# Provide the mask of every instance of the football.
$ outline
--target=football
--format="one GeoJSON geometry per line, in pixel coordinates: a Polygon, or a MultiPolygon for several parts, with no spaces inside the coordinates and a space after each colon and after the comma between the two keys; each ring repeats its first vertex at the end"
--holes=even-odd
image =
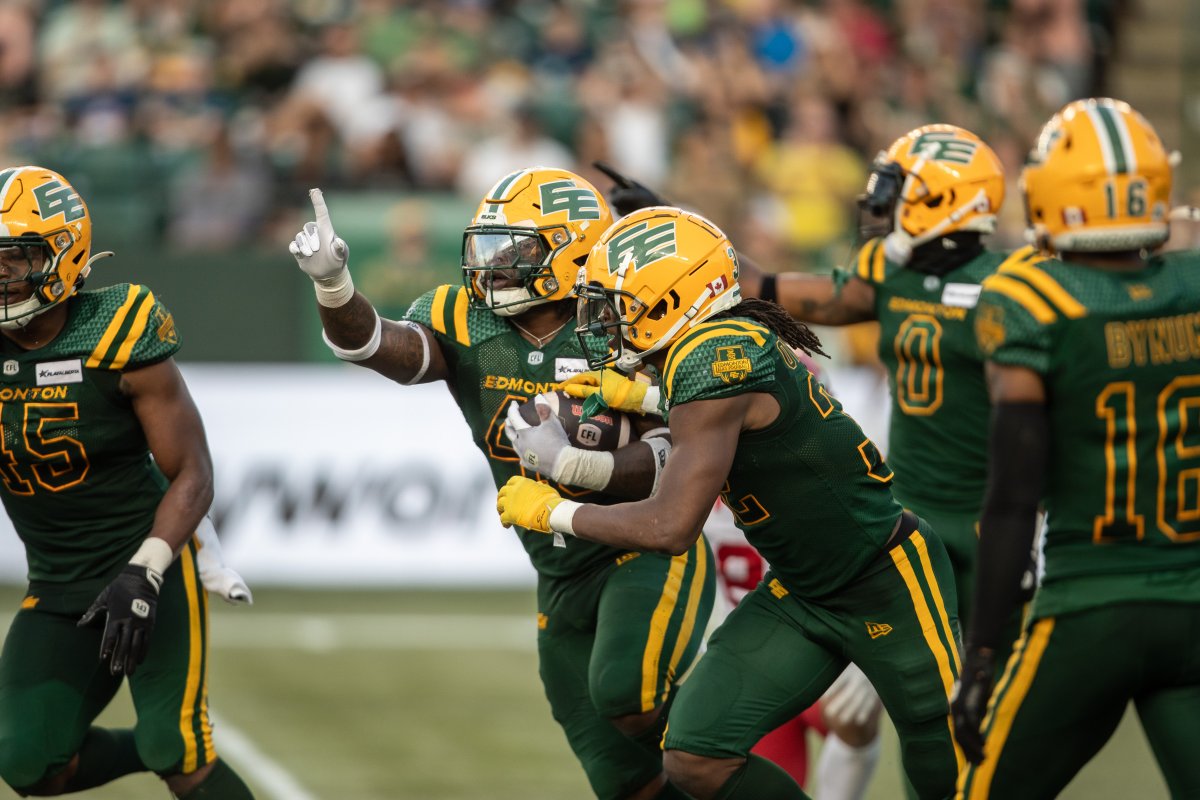
{"type": "MultiPolygon", "coordinates": [[[[560,390],[546,393],[544,397],[549,401],[550,409],[561,421],[572,446],[589,450],[610,451],[629,443],[633,435],[633,425],[628,415],[610,409],[581,421],[584,400],[573,397],[560,390]]],[[[523,419],[531,424],[538,424],[539,418],[534,399],[530,398],[518,408],[523,419]]]]}

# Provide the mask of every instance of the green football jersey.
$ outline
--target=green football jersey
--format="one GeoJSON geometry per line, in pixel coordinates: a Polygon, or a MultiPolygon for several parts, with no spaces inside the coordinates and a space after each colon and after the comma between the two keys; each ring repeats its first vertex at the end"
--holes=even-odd
{"type": "MultiPolygon", "coordinates": [[[[471,431],[476,446],[484,453],[498,489],[513,475],[535,475],[525,470],[503,431],[508,405],[515,399],[519,404],[539,393],[552,391],[554,384],[588,368],[586,360],[571,323],[540,349],[524,339],[506,319],[487,309],[471,307],[467,289],[444,284],[416,299],[404,317],[433,331],[450,370],[449,387],[471,431]]],[[[613,559],[624,551],[579,539],[567,538],[566,547],[554,547],[552,536],[515,527],[534,567],[546,576],[569,576],[601,561],[613,559]]],[[[619,502],[602,494],[557,484],[555,488],[566,498],[581,502],[608,503],[619,502]]]]}
{"type": "Polygon", "coordinates": [[[1035,613],[1044,616],[1126,600],[1200,601],[1200,254],[1193,252],[1156,256],[1137,272],[1119,273],[1045,259],[987,278],[975,320],[979,345],[996,363],[1030,368],[1043,376],[1047,391],[1051,442],[1046,505],[1045,579],[1035,602],[1035,613]]]}
{"type": "Polygon", "coordinates": [[[974,313],[983,280],[1002,266],[1024,263],[1036,254],[1030,247],[1012,254],[985,252],[941,277],[906,268],[886,260],[881,239],[873,239],[860,250],[853,274],[874,287],[876,316],[880,324],[879,356],[886,368],[892,400],[887,458],[896,475],[892,490],[900,501],[915,508],[978,512],[982,505],[987,476],[986,453],[990,409],[981,354],[974,337],[974,313]]]}
{"type": "Polygon", "coordinates": [[[742,433],[722,496],[748,540],[770,564],[773,572],[788,590],[802,597],[818,597],[829,594],[856,578],[872,560],[879,558],[902,510],[891,494],[892,473],[873,444],[859,426],[774,333],[746,317],[703,322],[671,347],[661,375],[668,409],[693,401],[728,397],[747,392],[770,393],[780,404],[780,417],[766,429],[742,433]]]}
{"type": "Polygon", "coordinates": [[[148,366],[171,357],[180,347],[173,317],[145,286],[123,284],[81,293],[68,302],[68,319],[62,332],[46,346],[28,351],[0,336],[0,426],[4,431],[0,458],[0,498],[26,548],[30,580],[54,585],[104,583],[134,552],[151,529],[155,512],[168,483],[152,460],[144,433],[128,398],[118,390],[122,372],[148,366]]]}

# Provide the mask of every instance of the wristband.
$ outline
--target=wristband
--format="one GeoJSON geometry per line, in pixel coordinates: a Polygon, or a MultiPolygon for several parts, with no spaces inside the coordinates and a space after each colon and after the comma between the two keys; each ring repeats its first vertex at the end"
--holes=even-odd
{"type": "Polygon", "coordinates": [[[566,447],[560,453],[554,464],[552,479],[565,485],[599,491],[603,490],[611,479],[615,461],[613,453],[601,451],[589,451],[574,447],[566,447]]]}
{"type": "Polygon", "coordinates": [[[765,274],[762,278],[758,295],[759,299],[770,302],[776,302],[777,298],[777,276],[774,274],[765,274]]]}
{"type": "Polygon", "coordinates": [[[643,415],[648,414],[658,415],[661,393],[660,387],[656,385],[647,388],[646,393],[641,402],[641,412],[643,415]]]}
{"type": "Polygon", "coordinates": [[[151,536],[145,539],[139,548],[131,558],[129,564],[145,567],[152,570],[161,576],[167,570],[174,558],[174,552],[171,546],[163,539],[151,536]]]}
{"type": "Polygon", "coordinates": [[[671,449],[671,442],[664,437],[655,436],[642,439],[651,449],[653,455],[655,472],[649,497],[655,495],[658,489],[661,476],[671,449]]]}
{"type": "Polygon", "coordinates": [[[330,308],[341,307],[350,301],[355,294],[355,290],[348,268],[343,267],[341,271],[330,277],[314,281],[314,287],[318,304],[330,308]]]}
{"type": "Polygon", "coordinates": [[[422,365],[410,380],[404,382],[404,385],[413,385],[419,383],[426,373],[431,363],[431,354],[429,341],[423,326],[415,322],[405,320],[400,324],[406,327],[412,329],[420,338],[422,345],[422,365]]]}
{"type": "Polygon", "coordinates": [[[372,309],[375,316],[375,327],[370,339],[362,347],[355,349],[343,349],[332,342],[324,330],[322,332],[322,337],[325,343],[336,357],[344,361],[355,362],[363,361],[375,355],[381,345],[382,331],[382,321],[377,312],[372,309]]]}
{"type": "Polygon", "coordinates": [[[561,534],[575,535],[573,527],[573,517],[582,504],[574,501],[562,500],[551,512],[549,519],[549,526],[553,532],[561,534]]]}

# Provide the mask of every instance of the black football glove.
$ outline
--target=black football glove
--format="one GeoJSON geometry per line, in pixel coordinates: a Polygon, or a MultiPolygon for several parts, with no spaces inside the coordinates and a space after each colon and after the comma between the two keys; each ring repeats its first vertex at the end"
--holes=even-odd
{"type": "Polygon", "coordinates": [[[962,670],[951,700],[951,711],[954,727],[954,735],[966,758],[973,764],[980,764],[984,758],[984,740],[981,728],[991,693],[995,664],[995,652],[989,648],[968,648],[962,663],[962,670]]]}
{"type": "Polygon", "coordinates": [[[157,601],[163,578],[161,574],[148,567],[131,563],[103,590],[77,623],[80,627],[88,625],[100,614],[105,613],[105,625],[99,657],[101,661],[108,663],[112,674],[131,675],[145,658],[148,651],[150,636],[155,622],[157,601]]]}
{"type": "Polygon", "coordinates": [[[624,216],[646,207],[666,205],[671,205],[668,201],[644,185],[624,175],[603,161],[595,161],[592,165],[613,180],[614,184],[607,194],[610,204],[616,211],[619,216],[624,216]]]}

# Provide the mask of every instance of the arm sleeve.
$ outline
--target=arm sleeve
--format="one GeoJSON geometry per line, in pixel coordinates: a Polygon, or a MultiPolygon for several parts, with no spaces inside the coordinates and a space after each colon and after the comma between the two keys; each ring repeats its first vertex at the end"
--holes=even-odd
{"type": "Polygon", "coordinates": [[[998,648],[1005,625],[1020,602],[1020,581],[1027,564],[1036,532],[1038,507],[1044,490],[1049,454],[1047,409],[1042,403],[1000,403],[993,408],[990,436],[988,485],[981,519],[972,617],[967,631],[967,645],[974,647],[998,648]]]}

